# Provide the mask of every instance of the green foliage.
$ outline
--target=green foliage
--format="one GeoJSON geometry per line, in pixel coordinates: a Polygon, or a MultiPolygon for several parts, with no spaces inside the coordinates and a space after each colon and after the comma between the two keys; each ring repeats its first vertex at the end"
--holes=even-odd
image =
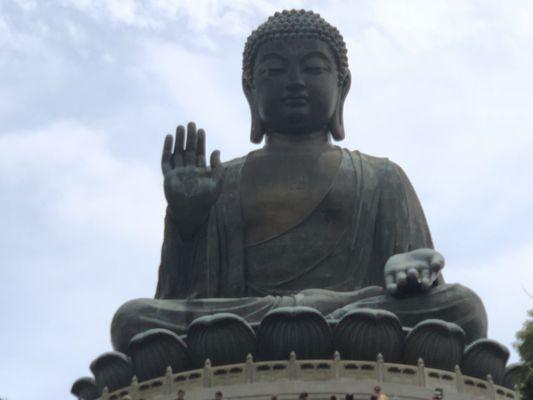
{"type": "Polygon", "coordinates": [[[528,313],[529,318],[525,322],[522,329],[517,333],[517,340],[516,347],[523,361],[531,366],[533,365],[533,310],[530,310],[528,313]]]}
{"type": "Polygon", "coordinates": [[[526,370],[520,388],[523,399],[533,399],[533,309],[528,312],[528,318],[525,322],[521,330],[517,334],[517,341],[515,345],[527,369],[526,370]]]}
{"type": "Polygon", "coordinates": [[[520,388],[521,395],[523,399],[528,400],[533,399],[533,371],[529,370],[527,375],[526,376],[522,381],[520,388]]]}

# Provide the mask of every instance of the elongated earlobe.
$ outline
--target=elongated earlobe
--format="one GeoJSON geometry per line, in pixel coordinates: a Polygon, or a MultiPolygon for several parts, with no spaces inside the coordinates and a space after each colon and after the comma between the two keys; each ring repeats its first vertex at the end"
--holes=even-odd
{"type": "Polygon", "coordinates": [[[343,113],[342,104],[338,104],[334,115],[330,123],[330,130],[331,134],[336,141],[342,141],[345,137],[345,132],[343,124],[343,113]]]}
{"type": "Polygon", "coordinates": [[[242,86],[250,108],[251,116],[251,125],[250,138],[251,142],[257,144],[262,142],[264,135],[264,128],[256,108],[250,85],[244,78],[242,81],[242,86]]]}
{"type": "Polygon", "coordinates": [[[254,143],[258,144],[262,142],[264,136],[264,132],[263,127],[258,114],[255,110],[251,110],[251,128],[250,139],[252,143],[254,143]]]}
{"type": "Polygon", "coordinates": [[[343,109],[345,100],[350,88],[351,82],[351,75],[349,70],[342,85],[335,112],[330,122],[330,128],[331,134],[336,141],[342,141],[345,137],[345,131],[343,121],[343,109]]]}

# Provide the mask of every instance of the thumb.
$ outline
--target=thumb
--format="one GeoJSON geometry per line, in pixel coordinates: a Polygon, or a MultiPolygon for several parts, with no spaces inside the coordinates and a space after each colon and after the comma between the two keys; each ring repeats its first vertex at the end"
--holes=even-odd
{"type": "Polygon", "coordinates": [[[224,169],[220,160],[220,151],[216,150],[211,153],[210,160],[210,164],[212,175],[215,179],[219,180],[221,176],[224,169]]]}
{"type": "Polygon", "coordinates": [[[443,256],[438,252],[436,251],[435,250],[430,259],[430,265],[432,270],[435,271],[439,271],[443,268],[445,264],[445,260],[443,256]]]}

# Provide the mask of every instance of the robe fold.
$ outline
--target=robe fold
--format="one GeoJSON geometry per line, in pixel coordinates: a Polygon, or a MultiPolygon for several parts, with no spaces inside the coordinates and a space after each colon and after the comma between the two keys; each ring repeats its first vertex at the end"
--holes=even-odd
{"type": "Polygon", "coordinates": [[[163,299],[238,298],[253,296],[278,296],[294,294],[303,289],[314,288],[349,291],[373,285],[384,286],[383,266],[390,256],[419,248],[433,248],[431,237],[420,203],[408,179],[400,167],[387,159],[369,156],[356,151],[343,150],[339,169],[329,190],[313,213],[291,229],[271,239],[247,248],[244,245],[244,233],[240,199],[241,176],[246,157],[235,159],[226,164],[220,196],[212,209],[206,224],[190,242],[180,240],[178,228],[167,212],[165,223],[165,232],[156,298],[163,299]],[[328,215],[331,211],[344,213],[343,225],[331,230],[328,224],[328,215]]]}
{"type": "Polygon", "coordinates": [[[253,245],[245,246],[245,236],[241,205],[241,175],[247,158],[238,158],[226,164],[220,196],[211,211],[205,225],[190,242],[181,240],[178,228],[167,211],[158,284],[155,299],[138,299],[125,303],[114,316],[111,329],[113,347],[127,353],[129,340],[136,334],[154,328],[166,328],[182,335],[193,320],[203,315],[224,312],[235,313],[250,322],[259,322],[270,309],[284,306],[303,305],[315,307],[325,315],[342,311],[343,306],[384,309],[394,312],[406,327],[428,318],[438,318],[459,324],[465,331],[468,342],[487,335],[487,318],[483,304],[475,293],[459,284],[448,285],[439,277],[430,291],[405,297],[382,294],[384,283],[384,266],[390,256],[421,248],[433,248],[431,237],[421,206],[412,186],[401,168],[387,159],[373,157],[357,152],[343,150],[339,168],[330,185],[313,211],[284,231],[253,245]],[[306,298],[311,291],[315,295],[306,298]]]}

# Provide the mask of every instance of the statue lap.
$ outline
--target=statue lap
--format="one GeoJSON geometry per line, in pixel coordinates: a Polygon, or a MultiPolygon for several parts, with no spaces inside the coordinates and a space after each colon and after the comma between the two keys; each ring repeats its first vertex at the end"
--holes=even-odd
{"type": "MultiPolygon", "coordinates": [[[[192,299],[188,300],[140,299],[131,300],[119,308],[113,319],[111,327],[111,335],[113,347],[120,352],[128,353],[129,340],[138,333],[154,328],[166,328],[181,335],[186,333],[188,325],[195,319],[205,315],[227,312],[236,314],[251,322],[260,322],[267,312],[276,307],[299,305],[296,296],[265,296],[263,297],[249,297],[233,299],[192,299]]],[[[404,326],[411,327],[424,320],[434,318],[456,323],[465,330],[467,343],[487,335],[487,318],[482,302],[473,291],[459,284],[441,284],[428,292],[415,296],[400,298],[387,295],[372,296],[347,305],[344,310],[359,308],[370,308],[387,310],[396,314],[404,326]]],[[[316,309],[323,311],[318,303],[316,309]]]]}

